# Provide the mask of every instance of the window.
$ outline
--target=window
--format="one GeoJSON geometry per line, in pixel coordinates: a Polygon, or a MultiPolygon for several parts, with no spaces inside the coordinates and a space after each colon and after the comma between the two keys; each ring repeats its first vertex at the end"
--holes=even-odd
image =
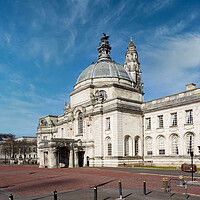
{"type": "Polygon", "coordinates": [[[147,138],[146,142],[147,146],[146,144],[147,150],[147,155],[152,155],[153,154],[152,149],[152,138],[148,137],[150,138],[147,138]]]}
{"type": "Polygon", "coordinates": [[[178,136],[177,135],[173,135],[171,139],[172,139],[172,155],[178,155],[179,154],[178,145],[178,136]]]}
{"type": "Polygon", "coordinates": [[[43,136],[43,140],[47,140],[47,136],[43,136]]]}
{"type": "Polygon", "coordinates": [[[107,99],[107,96],[106,91],[102,90],[100,90],[100,94],[103,100],[103,101],[107,99]]]}
{"type": "Polygon", "coordinates": [[[82,113],[81,111],[78,115],[78,132],[79,134],[83,133],[83,118],[82,113]]]}
{"type": "Polygon", "coordinates": [[[159,115],[161,116],[158,116],[158,128],[163,128],[163,115],[159,115]]]}
{"type": "Polygon", "coordinates": [[[158,140],[159,148],[159,155],[165,155],[165,140],[164,136],[159,136],[158,140]]]}
{"type": "Polygon", "coordinates": [[[188,155],[190,155],[190,152],[193,151],[194,151],[194,137],[193,133],[188,133],[186,136],[186,150],[188,155]]]}
{"type": "Polygon", "coordinates": [[[171,126],[177,126],[177,113],[171,113],[171,126]]]}
{"type": "Polygon", "coordinates": [[[61,138],[63,138],[63,128],[61,128],[61,138]]]}
{"type": "Polygon", "coordinates": [[[110,130],[110,117],[109,117],[107,118],[106,119],[106,130],[110,130]]]}
{"type": "Polygon", "coordinates": [[[125,151],[124,152],[125,156],[129,156],[129,136],[126,136],[124,142],[125,151]]]}
{"type": "Polygon", "coordinates": [[[186,124],[192,124],[193,122],[193,110],[186,110],[186,124]]]}
{"type": "Polygon", "coordinates": [[[151,118],[146,118],[146,129],[149,130],[151,129],[151,118]]]}
{"type": "Polygon", "coordinates": [[[105,140],[107,140],[107,155],[110,156],[112,155],[112,147],[111,138],[109,137],[105,140]]]}
{"type": "Polygon", "coordinates": [[[135,156],[138,156],[139,150],[139,137],[136,137],[135,140],[135,156]]]}

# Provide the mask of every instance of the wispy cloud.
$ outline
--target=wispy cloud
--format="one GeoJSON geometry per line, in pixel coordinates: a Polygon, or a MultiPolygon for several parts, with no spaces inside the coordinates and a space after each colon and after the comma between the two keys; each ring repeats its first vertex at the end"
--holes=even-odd
{"type": "Polygon", "coordinates": [[[193,12],[183,19],[176,21],[178,20],[173,20],[173,22],[160,26],[155,29],[155,34],[154,36],[155,38],[163,36],[167,36],[179,33],[189,26],[193,20],[194,20],[198,17],[198,13],[194,12],[193,12]]]}
{"type": "Polygon", "coordinates": [[[153,14],[163,9],[171,3],[174,1],[171,0],[157,0],[153,1],[144,1],[139,4],[136,10],[136,12],[140,12],[140,14],[144,14],[148,16],[153,14]]]}
{"type": "Polygon", "coordinates": [[[146,85],[151,88],[152,87],[160,91],[162,90],[163,94],[167,95],[167,93],[176,92],[183,90],[184,86],[183,84],[186,84],[190,82],[194,82],[199,83],[200,75],[195,72],[199,71],[200,62],[200,58],[199,54],[200,50],[200,34],[185,34],[180,36],[174,37],[168,37],[162,38],[162,43],[160,40],[152,46],[144,47],[143,51],[144,61],[144,68],[145,73],[143,75],[146,81],[146,85]]]}
{"type": "MultiPolygon", "coordinates": [[[[88,1],[76,1],[70,0],[72,1],[66,1],[61,4],[56,3],[55,1],[51,2],[33,2],[29,4],[25,4],[29,17],[19,19],[21,27],[19,31],[15,24],[15,21],[9,21],[9,27],[13,27],[12,29],[0,30],[0,45],[9,47],[10,51],[14,52],[22,59],[29,59],[33,58],[37,60],[42,59],[44,63],[48,63],[54,61],[57,65],[61,65],[67,59],[63,60],[63,55],[65,55],[65,58],[70,58],[73,53],[72,48],[75,43],[78,30],[76,25],[81,23],[84,24],[88,21],[88,1]],[[58,13],[58,9],[66,9],[67,12],[58,13]],[[25,31],[20,32],[21,30],[25,31]]],[[[21,5],[20,3],[15,5],[16,11],[21,5]]]]}

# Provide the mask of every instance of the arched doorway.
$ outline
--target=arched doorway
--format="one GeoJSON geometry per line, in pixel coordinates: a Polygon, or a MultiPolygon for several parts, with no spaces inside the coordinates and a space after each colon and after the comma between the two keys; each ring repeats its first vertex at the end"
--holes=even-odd
{"type": "Polygon", "coordinates": [[[78,151],[78,163],[79,167],[83,167],[84,163],[84,151],[78,151]]]}
{"type": "Polygon", "coordinates": [[[64,167],[68,168],[69,164],[69,154],[70,152],[68,148],[66,147],[63,147],[59,148],[59,163],[65,164],[64,165],[64,167]]]}

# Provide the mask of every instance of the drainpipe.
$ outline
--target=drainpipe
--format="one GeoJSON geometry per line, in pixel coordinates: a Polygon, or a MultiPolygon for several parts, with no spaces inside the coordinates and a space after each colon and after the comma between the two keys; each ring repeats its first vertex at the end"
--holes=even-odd
{"type": "Polygon", "coordinates": [[[144,164],[144,115],[142,115],[142,141],[143,139],[142,144],[142,160],[144,164]]]}

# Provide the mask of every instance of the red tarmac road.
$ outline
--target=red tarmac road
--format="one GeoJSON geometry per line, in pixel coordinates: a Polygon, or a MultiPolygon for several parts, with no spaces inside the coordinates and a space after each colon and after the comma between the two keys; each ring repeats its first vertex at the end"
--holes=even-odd
{"type": "MultiPolygon", "coordinates": [[[[55,189],[60,192],[65,191],[69,191],[79,189],[86,189],[102,183],[114,180],[116,180],[101,187],[118,188],[118,180],[121,180],[123,188],[143,188],[143,181],[146,180],[148,190],[153,190],[162,191],[162,179],[166,176],[160,175],[151,175],[139,174],[121,171],[110,170],[90,168],[73,168],[51,169],[39,169],[38,166],[0,166],[0,175],[1,179],[0,184],[0,189],[15,194],[22,196],[40,194],[52,193],[55,189]]],[[[188,186],[188,193],[191,194],[200,195],[200,186],[188,186]]],[[[179,188],[175,192],[184,193],[184,188],[177,187],[175,188],[179,188]]],[[[200,180],[198,177],[197,179],[199,182],[200,180]]]]}

